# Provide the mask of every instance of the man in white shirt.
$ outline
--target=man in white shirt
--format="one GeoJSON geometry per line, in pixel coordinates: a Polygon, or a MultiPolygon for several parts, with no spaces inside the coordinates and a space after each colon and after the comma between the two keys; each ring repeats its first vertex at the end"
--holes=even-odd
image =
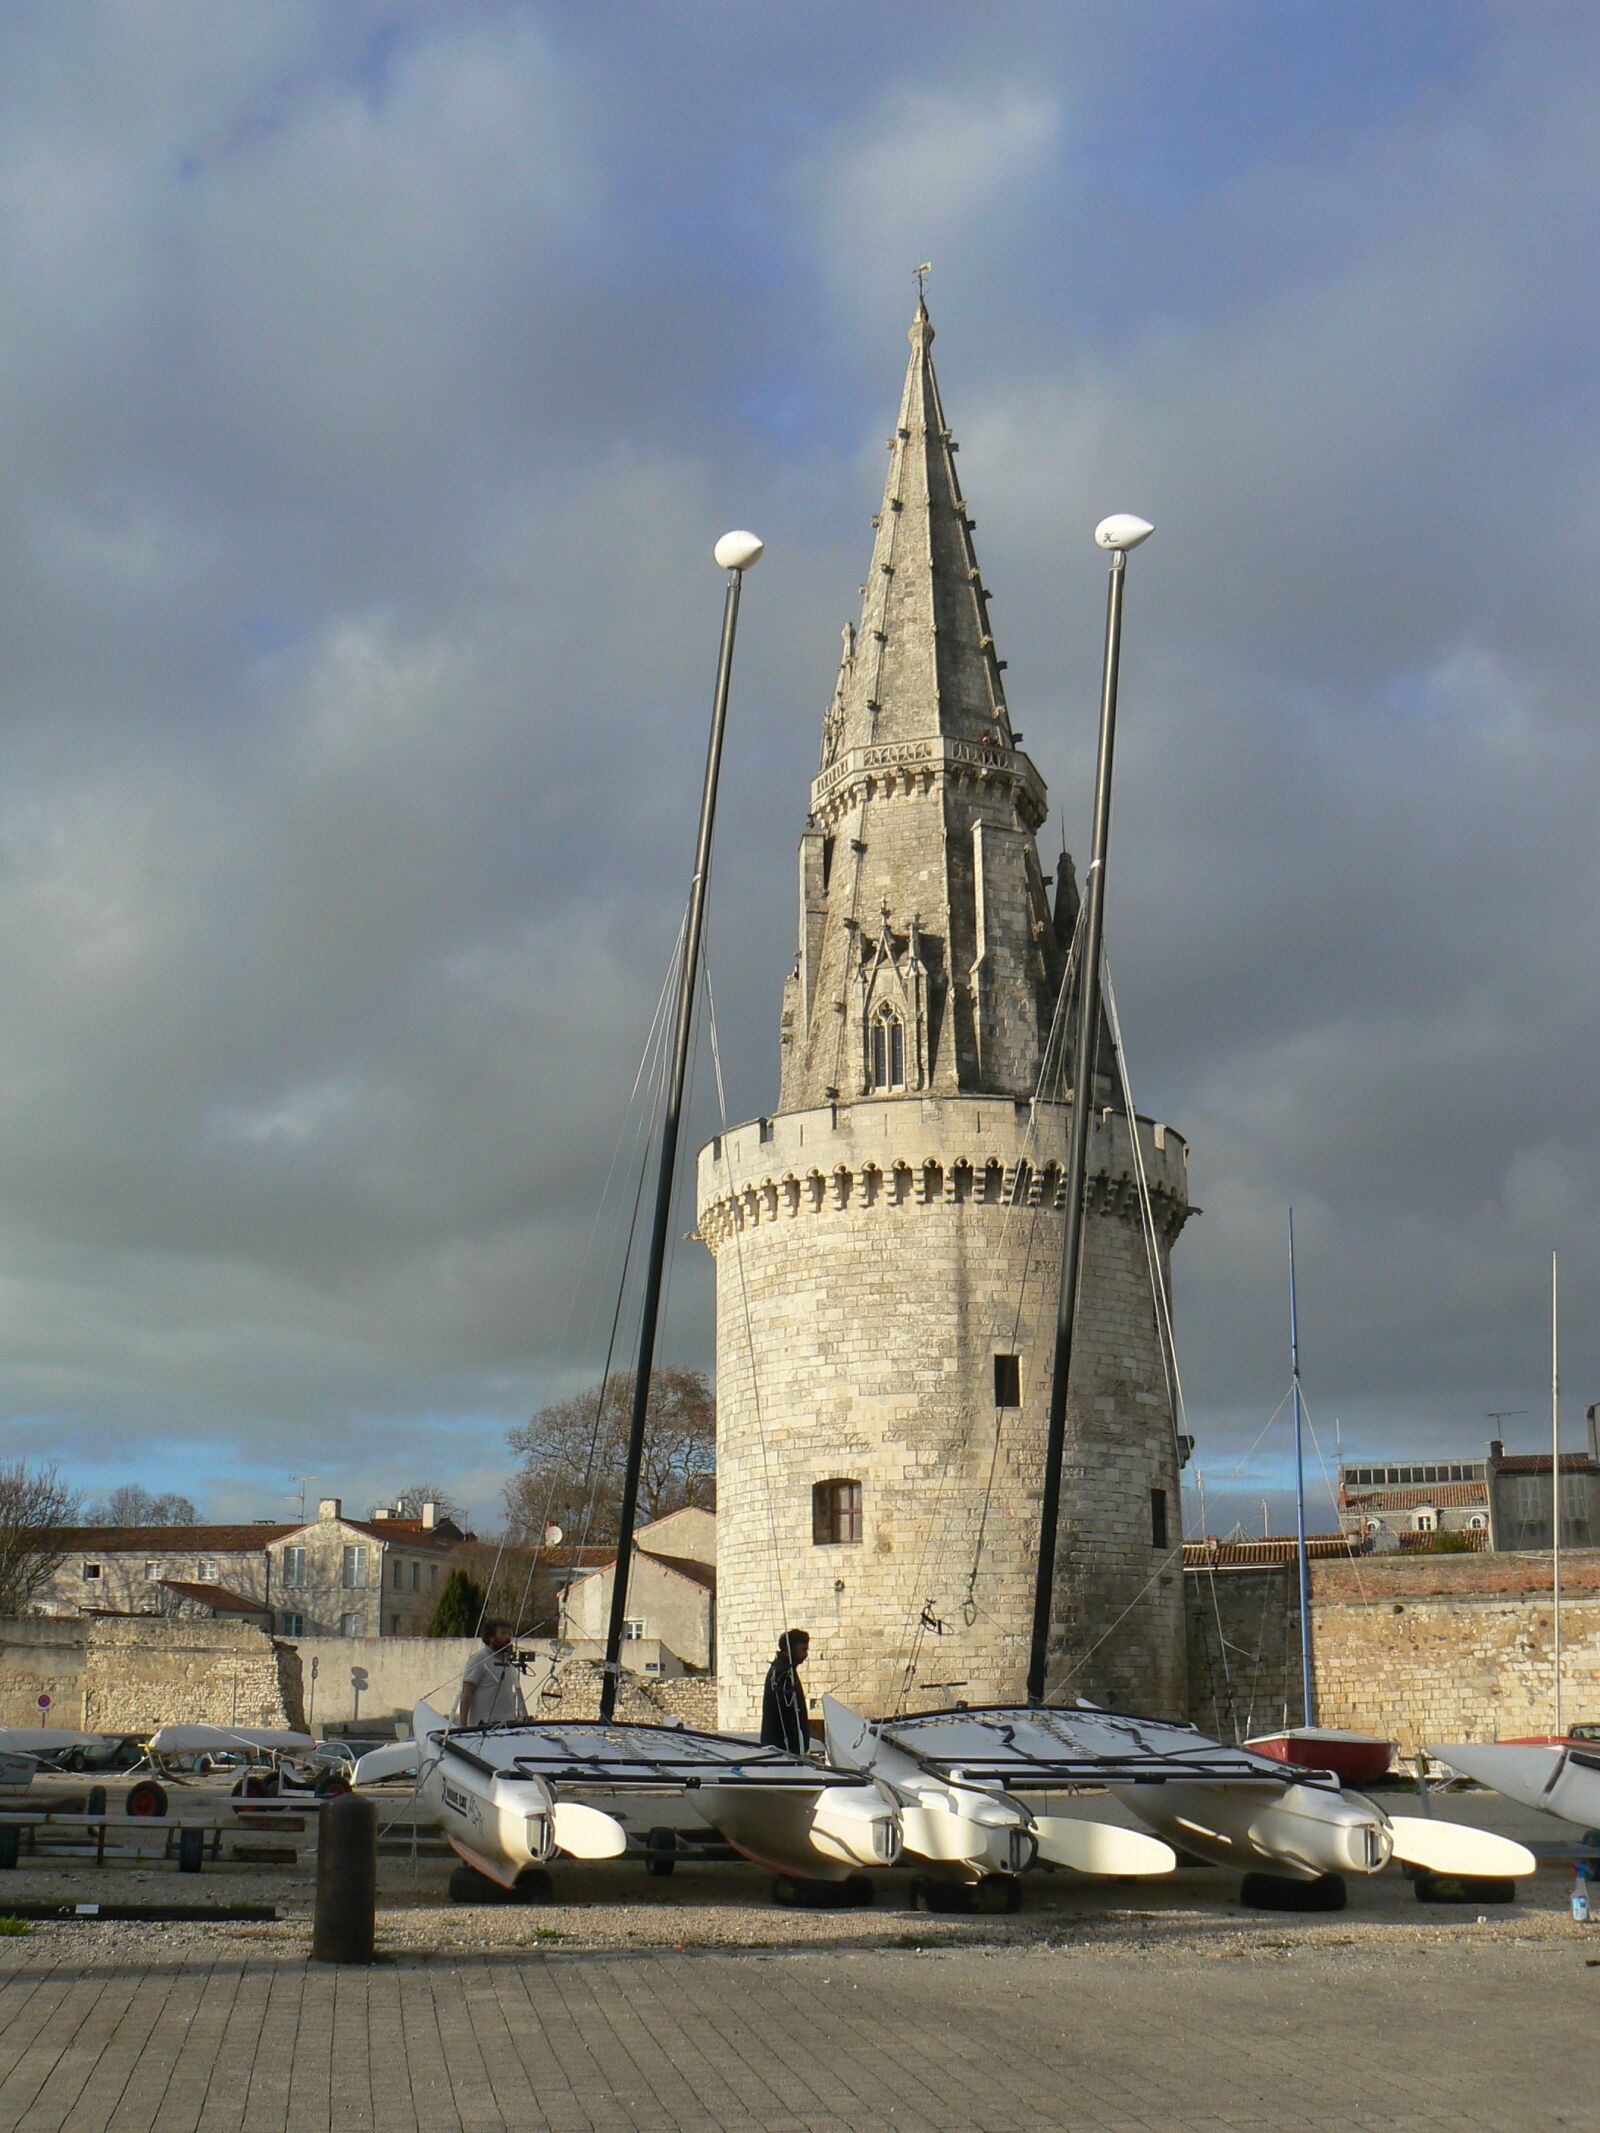
{"type": "Polygon", "coordinates": [[[510,1623],[499,1618],[486,1622],[481,1633],[485,1649],[472,1657],[464,1668],[456,1723],[458,1727],[479,1726],[527,1716],[510,1623]]]}

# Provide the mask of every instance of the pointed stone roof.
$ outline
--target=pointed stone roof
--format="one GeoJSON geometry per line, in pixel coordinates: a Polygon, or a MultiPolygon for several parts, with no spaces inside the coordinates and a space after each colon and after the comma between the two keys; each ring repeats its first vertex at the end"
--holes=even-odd
{"type": "Polygon", "coordinates": [[[1066,959],[1033,839],[1048,810],[1044,785],[1012,727],[969,515],[932,359],[934,327],[919,301],[858,625],[846,628],[801,850],[800,951],[784,997],[782,1109],[920,1093],[1033,1095],[1066,959]]]}
{"type": "Polygon", "coordinates": [[[925,304],[920,304],[910,330],[911,350],[880,512],[858,630],[849,635],[839,678],[831,759],[842,750],[943,736],[982,745],[987,740],[1012,745],[1002,679],[967,508],[956,471],[957,444],[947,424],[932,360],[934,330],[925,304]]]}

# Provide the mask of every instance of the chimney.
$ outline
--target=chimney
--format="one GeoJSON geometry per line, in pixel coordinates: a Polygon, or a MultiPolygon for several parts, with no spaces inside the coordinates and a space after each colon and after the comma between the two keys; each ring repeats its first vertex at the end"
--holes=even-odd
{"type": "Polygon", "coordinates": [[[318,1500],[318,1521],[338,1521],[342,1515],[342,1499],[337,1497],[318,1500]]]}
{"type": "Polygon", "coordinates": [[[1589,1405],[1586,1411],[1587,1417],[1590,1451],[1590,1455],[1596,1464],[1600,1466],[1600,1401],[1589,1405]]]}
{"type": "Polygon", "coordinates": [[[421,1521],[424,1532],[433,1529],[437,1522],[437,1504],[432,1502],[423,1503],[421,1514],[421,1521]]]}
{"type": "Polygon", "coordinates": [[[1488,1453],[1489,1464],[1493,1465],[1501,1462],[1504,1456],[1504,1449],[1503,1440],[1494,1439],[1489,1442],[1488,1453]]]}

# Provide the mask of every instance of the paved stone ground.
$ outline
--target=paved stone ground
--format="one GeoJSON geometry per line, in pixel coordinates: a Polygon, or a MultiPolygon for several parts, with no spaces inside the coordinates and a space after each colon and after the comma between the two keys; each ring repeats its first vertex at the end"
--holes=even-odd
{"type": "MultiPolygon", "coordinates": [[[[278,1924],[46,1925],[0,1943],[0,2133],[684,2133],[1025,2133],[1058,2126],[1088,2133],[1220,2133],[1220,2129],[1590,2128],[1600,2122],[1600,1930],[1571,1923],[1570,1872],[1552,1863],[1506,1907],[1423,1906],[1397,1873],[1353,1885],[1347,1912],[1309,1915],[1242,1912],[1235,1878],[1191,1869],[1149,1884],[1087,1884],[1065,1875],[1031,1876],[1018,1918],[936,1917],[906,1909],[909,1876],[882,1875],[870,1913],[783,1912],[766,1904],[764,1878],[739,1865],[684,1866],[670,1881],[650,1880],[634,1866],[561,1869],[555,1901],[542,1907],[452,1907],[444,1900],[448,1860],[385,1858],[380,1875],[380,1965],[337,1972],[309,1964],[310,1860],[295,1870],[209,1868],[197,1879],[134,1863],[103,1869],[37,1860],[5,1878],[3,1901],[277,1902],[278,1924]]],[[[1481,1796],[1440,1808],[1522,1836],[1560,1828],[1481,1796]]]]}
{"type": "Polygon", "coordinates": [[[1595,2125],[1600,1976],[1581,1933],[1508,1938],[1468,1920],[1393,1949],[1284,1921],[1212,1944],[834,1949],[819,1952],[508,1949],[469,1955],[406,1954],[364,1972],[310,1966],[300,1950],[213,1928],[209,1950],[188,1927],[176,1954],[108,1948],[109,1928],[45,1928],[0,1967],[0,2125],[9,2133],[413,2133],[621,2133],[842,2133],[889,2127],[912,2133],[1015,2133],[1041,2128],[1213,2133],[1223,2128],[1533,2128],[1595,2125]]]}

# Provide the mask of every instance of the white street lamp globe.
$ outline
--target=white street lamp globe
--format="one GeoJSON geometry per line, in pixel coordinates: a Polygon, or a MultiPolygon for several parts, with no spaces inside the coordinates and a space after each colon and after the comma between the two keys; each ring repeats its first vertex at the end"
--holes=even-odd
{"type": "Polygon", "coordinates": [[[764,542],[749,531],[735,530],[724,534],[714,546],[714,560],[721,568],[743,572],[754,566],[764,552],[764,542]]]}
{"type": "Polygon", "coordinates": [[[1104,549],[1126,552],[1136,547],[1148,539],[1155,529],[1152,524],[1132,514],[1121,513],[1106,517],[1094,530],[1094,541],[1104,549]]]}

